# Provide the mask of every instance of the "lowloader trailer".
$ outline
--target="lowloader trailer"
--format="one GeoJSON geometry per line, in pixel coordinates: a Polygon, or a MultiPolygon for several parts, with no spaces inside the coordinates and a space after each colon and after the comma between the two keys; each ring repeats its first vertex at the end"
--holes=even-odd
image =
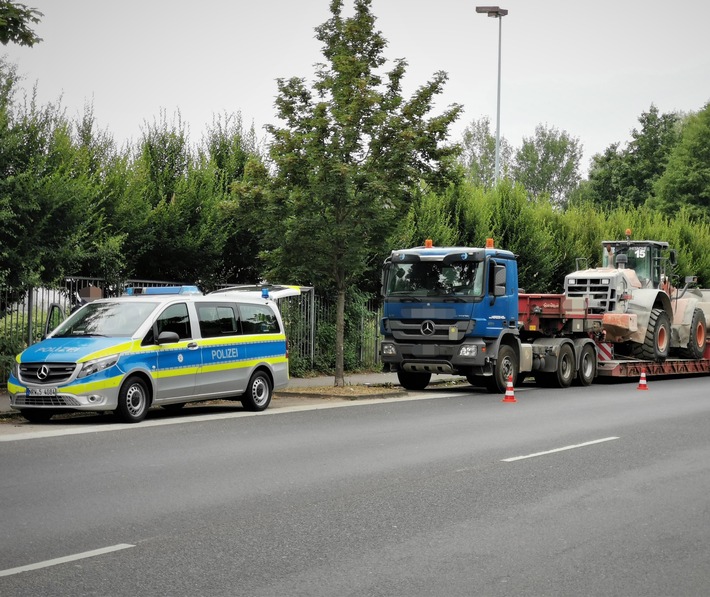
{"type": "Polygon", "coordinates": [[[668,245],[655,241],[631,241],[627,235],[627,241],[604,241],[605,261],[601,268],[581,269],[566,276],[564,294],[526,294],[518,290],[517,257],[512,252],[495,248],[490,238],[485,248],[459,247],[435,247],[429,239],[424,246],[392,251],[384,264],[382,280],[384,311],[380,326],[382,337],[380,350],[385,369],[397,373],[401,386],[414,390],[426,388],[433,374],[456,374],[465,376],[472,385],[484,386],[491,392],[504,393],[508,382],[532,376],[540,386],[567,387],[573,383],[589,385],[598,377],[638,377],[643,370],[648,376],[710,373],[710,349],[707,342],[706,321],[710,314],[710,292],[690,288],[676,289],[670,285],[662,252],[668,245]]]}

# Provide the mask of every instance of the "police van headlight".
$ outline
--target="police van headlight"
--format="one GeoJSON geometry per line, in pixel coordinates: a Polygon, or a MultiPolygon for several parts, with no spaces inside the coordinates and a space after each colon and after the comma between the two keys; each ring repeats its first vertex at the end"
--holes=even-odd
{"type": "Polygon", "coordinates": [[[459,350],[459,356],[464,357],[475,357],[477,354],[477,345],[462,345],[459,350]]]}
{"type": "Polygon", "coordinates": [[[119,355],[114,355],[112,356],[91,360],[84,363],[77,377],[80,378],[86,377],[114,366],[119,361],[119,355]]]}

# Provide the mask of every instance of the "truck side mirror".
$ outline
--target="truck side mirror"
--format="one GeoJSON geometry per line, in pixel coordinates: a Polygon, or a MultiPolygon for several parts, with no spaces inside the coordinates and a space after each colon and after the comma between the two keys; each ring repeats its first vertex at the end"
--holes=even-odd
{"type": "Polygon", "coordinates": [[[669,253],[669,261],[672,266],[675,266],[677,263],[677,253],[675,249],[671,249],[669,253]]]}
{"type": "Polygon", "coordinates": [[[386,293],[386,284],[389,272],[391,268],[390,264],[388,262],[383,268],[381,275],[381,287],[380,291],[382,296],[384,297],[386,293]]]}
{"type": "Polygon", "coordinates": [[[506,267],[503,265],[496,265],[495,268],[494,291],[494,297],[505,296],[506,292],[506,267]]]}

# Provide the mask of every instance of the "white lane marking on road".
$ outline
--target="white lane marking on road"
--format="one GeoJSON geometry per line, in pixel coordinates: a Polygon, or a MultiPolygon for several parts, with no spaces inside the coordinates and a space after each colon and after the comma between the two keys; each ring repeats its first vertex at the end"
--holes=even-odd
{"type": "Polygon", "coordinates": [[[136,546],[129,544],[119,544],[99,549],[71,555],[54,559],[0,571],[0,577],[8,576],[24,572],[36,570],[56,565],[93,557],[133,547],[136,546]]]}
{"type": "Polygon", "coordinates": [[[36,431],[4,435],[0,436],[0,443],[61,436],[124,430],[137,430],[146,428],[187,423],[258,416],[266,416],[298,412],[391,403],[455,397],[459,394],[451,393],[437,393],[430,395],[412,395],[400,397],[363,399],[311,405],[269,408],[267,411],[257,412],[240,411],[231,413],[209,414],[202,414],[191,416],[181,416],[177,418],[149,420],[145,420],[137,424],[114,424],[94,425],[43,431],[36,431]]]}
{"type": "Polygon", "coordinates": [[[563,447],[546,451],[525,455],[504,459],[501,462],[511,462],[547,455],[560,452],[574,449],[619,439],[619,437],[609,437],[600,439],[578,444],[563,447]]]}

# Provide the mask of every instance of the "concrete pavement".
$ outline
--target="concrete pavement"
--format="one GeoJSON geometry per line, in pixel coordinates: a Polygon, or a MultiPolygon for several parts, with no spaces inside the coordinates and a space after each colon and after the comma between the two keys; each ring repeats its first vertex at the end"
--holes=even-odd
{"type": "MultiPolygon", "coordinates": [[[[346,385],[371,385],[378,386],[387,385],[398,386],[399,384],[396,373],[367,373],[345,374],[345,381],[346,385]]],[[[318,376],[320,377],[296,378],[291,378],[287,387],[281,391],[287,391],[291,388],[298,388],[334,386],[334,376],[318,376]]],[[[10,408],[10,401],[9,396],[6,391],[0,389],[0,414],[11,413],[18,413],[10,408]]],[[[432,377],[432,383],[442,383],[464,379],[459,376],[449,375],[437,375],[432,377]]]]}

